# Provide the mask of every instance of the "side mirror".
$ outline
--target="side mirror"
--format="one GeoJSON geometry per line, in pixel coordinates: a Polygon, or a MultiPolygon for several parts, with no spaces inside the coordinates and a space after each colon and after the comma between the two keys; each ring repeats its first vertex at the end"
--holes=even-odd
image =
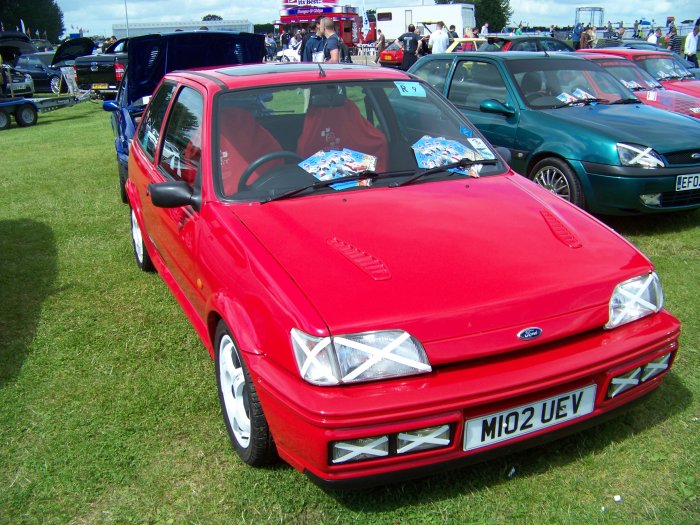
{"type": "Polygon", "coordinates": [[[494,99],[488,99],[481,102],[480,107],[480,112],[500,114],[510,117],[515,116],[515,110],[512,108],[494,99]]]}
{"type": "Polygon", "coordinates": [[[114,112],[119,110],[119,107],[116,101],[112,100],[106,100],[108,101],[104,101],[102,106],[103,110],[110,112],[114,112]]]}
{"type": "Polygon", "coordinates": [[[495,148],[498,153],[509,166],[511,164],[512,156],[510,149],[500,146],[495,147],[495,148]]]}
{"type": "Polygon", "coordinates": [[[199,204],[198,199],[193,196],[193,188],[187,183],[183,181],[170,181],[166,182],[149,184],[148,189],[153,205],[160,208],[174,208],[191,205],[197,209],[199,208],[199,204]]]}

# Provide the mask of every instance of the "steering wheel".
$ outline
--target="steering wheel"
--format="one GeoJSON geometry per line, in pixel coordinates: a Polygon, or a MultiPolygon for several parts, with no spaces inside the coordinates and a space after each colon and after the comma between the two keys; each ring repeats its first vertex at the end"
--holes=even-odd
{"type": "Polygon", "coordinates": [[[274,151],[263,155],[251,162],[241,175],[238,186],[238,191],[242,191],[246,189],[248,181],[254,172],[261,166],[271,161],[283,158],[290,160],[299,161],[304,160],[297,153],[287,150],[281,150],[279,151],[274,151]]]}

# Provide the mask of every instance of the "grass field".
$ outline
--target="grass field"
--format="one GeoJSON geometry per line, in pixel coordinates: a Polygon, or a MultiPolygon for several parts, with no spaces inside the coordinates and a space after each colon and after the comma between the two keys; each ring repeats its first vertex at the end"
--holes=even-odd
{"type": "Polygon", "coordinates": [[[358,492],[325,492],[283,463],[267,469],[251,469],[238,460],[229,443],[219,409],[212,361],[159,276],[137,271],[130,243],[127,207],[118,201],[116,165],[108,116],[96,104],[88,103],[42,116],[34,128],[0,131],[0,524],[107,523],[364,523],[399,524],[410,523],[609,524],[630,523],[700,524],[700,212],[607,221],[652,258],[665,285],[667,307],[683,321],[681,347],[675,367],[655,394],[617,420],[548,445],[418,481],[358,492]]]}

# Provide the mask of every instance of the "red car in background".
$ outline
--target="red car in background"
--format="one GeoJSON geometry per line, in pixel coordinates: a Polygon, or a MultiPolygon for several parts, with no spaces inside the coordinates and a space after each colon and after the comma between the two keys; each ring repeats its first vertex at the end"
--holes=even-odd
{"type": "Polygon", "coordinates": [[[584,51],[588,53],[598,53],[619,56],[632,61],[651,75],[667,89],[683,93],[695,97],[700,97],[700,82],[687,68],[682,62],[670,53],[638,49],[618,48],[595,48],[584,51]]]}
{"type": "Polygon", "coordinates": [[[395,40],[384,49],[379,55],[379,64],[382,66],[400,68],[403,60],[403,47],[399,45],[398,40],[395,40]]]}
{"type": "Polygon", "coordinates": [[[680,113],[700,119],[700,98],[667,89],[646,71],[639,67],[633,62],[624,58],[612,55],[606,55],[598,53],[588,53],[584,51],[580,53],[587,59],[595,62],[609,72],[629,89],[645,104],[665,110],[680,113]]]}
{"type": "Polygon", "coordinates": [[[471,123],[428,84],[399,70],[343,64],[270,63],[167,73],[151,97],[131,145],[126,189],[131,210],[131,239],[139,269],[157,269],[214,359],[219,396],[228,436],[242,461],[257,467],[278,456],[325,487],[365,486],[427,474],[441,468],[477,461],[515,446],[527,446],[595,423],[655,389],[672,364],[678,345],[680,322],[663,308],[663,291],[652,262],[621,237],[573,204],[513,172],[471,123]]]}

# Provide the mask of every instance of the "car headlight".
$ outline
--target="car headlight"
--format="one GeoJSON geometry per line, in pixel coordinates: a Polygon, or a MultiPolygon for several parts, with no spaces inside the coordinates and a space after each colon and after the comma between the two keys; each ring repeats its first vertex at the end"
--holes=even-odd
{"type": "Polygon", "coordinates": [[[376,380],[425,373],[432,371],[425,352],[420,342],[405,331],[398,330],[370,332],[336,336],[314,337],[296,329],[291,329],[291,339],[297,364],[301,375],[304,380],[317,385],[333,385],[376,380]]]}
{"type": "Polygon", "coordinates": [[[631,279],[617,285],[609,302],[609,319],[604,328],[611,329],[660,311],[663,307],[664,299],[661,283],[658,276],[654,271],[648,274],[631,279]]]}
{"type": "Polygon", "coordinates": [[[636,144],[617,143],[617,148],[620,161],[623,166],[639,167],[649,169],[663,167],[665,166],[664,162],[658,154],[652,148],[636,144]]]}

